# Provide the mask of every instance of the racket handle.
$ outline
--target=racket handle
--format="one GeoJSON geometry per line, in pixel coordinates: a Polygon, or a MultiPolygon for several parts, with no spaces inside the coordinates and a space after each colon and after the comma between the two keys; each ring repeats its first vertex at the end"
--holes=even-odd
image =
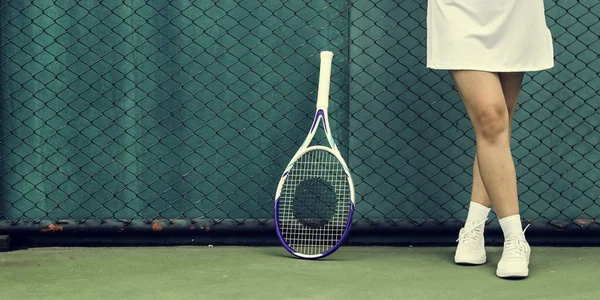
{"type": "Polygon", "coordinates": [[[329,51],[322,51],[320,54],[320,70],[318,91],[317,100],[317,108],[328,108],[328,101],[330,84],[331,66],[332,64],[333,52],[329,51]]]}

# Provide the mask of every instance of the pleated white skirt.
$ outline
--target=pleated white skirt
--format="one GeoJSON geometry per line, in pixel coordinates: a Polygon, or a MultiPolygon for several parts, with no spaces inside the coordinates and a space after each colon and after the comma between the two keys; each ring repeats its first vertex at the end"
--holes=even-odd
{"type": "Polygon", "coordinates": [[[543,0],[428,0],[427,19],[427,67],[433,69],[458,70],[477,70],[495,72],[539,71],[554,67],[554,54],[552,37],[545,20],[545,10],[543,0]]]}

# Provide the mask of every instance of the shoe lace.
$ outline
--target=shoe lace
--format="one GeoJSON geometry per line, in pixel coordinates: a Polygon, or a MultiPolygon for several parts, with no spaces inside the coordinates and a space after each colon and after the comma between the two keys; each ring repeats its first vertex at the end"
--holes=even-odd
{"type": "Polygon", "coordinates": [[[524,234],[530,224],[524,229],[523,233],[516,235],[508,237],[505,242],[503,256],[506,258],[519,258],[525,255],[526,253],[524,234]]]}
{"type": "Polygon", "coordinates": [[[487,217],[485,220],[481,221],[478,223],[467,223],[460,231],[458,239],[455,241],[457,242],[461,241],[467,245],[474,246],[478,245],[477,244],[478,238],[482,231],[481,225],[487,221],[487,217]]]}

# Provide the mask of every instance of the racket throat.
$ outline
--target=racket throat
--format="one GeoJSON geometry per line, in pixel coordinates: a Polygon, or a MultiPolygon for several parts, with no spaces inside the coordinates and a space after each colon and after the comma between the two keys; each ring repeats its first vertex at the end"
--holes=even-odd
{"type": "Polygon", "coordinates": [[[331,127],[328,118],[328,113],[327,108],[321,108],[316,111],[312,125],[308,135],[303,145],[303,148],[308,147],[312,141],[316,132],[321,124],[324,130],[325,136],[328,142],[333,149],[337,149],[336,145],[332,137],[331,131],[331,127]]]}
{"type": "Polygon", "coordinates": [[[313,122],[311,127],[310,134],[314,135],[318,126],[319,121],[321,121],[323,125],[324,130],[329,133],[327,114],[327,108],[320,108],[316,111],[313,122]]]}

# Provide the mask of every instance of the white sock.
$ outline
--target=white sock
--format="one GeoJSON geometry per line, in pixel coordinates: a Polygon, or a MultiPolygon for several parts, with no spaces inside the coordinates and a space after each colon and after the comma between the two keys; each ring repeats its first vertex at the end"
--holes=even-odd
{"type": "Polygon", "coordinates": [[[510,236],[515,234],[517,235],[522,233],[523,231],[520,215],[521,214],[518,214],[510,216],[500,219],[499,218],[499,222],[504,234],[505,239],[510,236]]]}
{"type": "MultiPolygon", "coordinates": [[[[465,223],[473,223],[478,224],[482,222],[488,217],[489,213],[491,210],[491,208],[485,206],[478,203],[474,202],[471,201],[469,206],[467,219],[465,223]]],[[[483,223],[478,226],[482,227],[486,225],[483,223]]]]}

